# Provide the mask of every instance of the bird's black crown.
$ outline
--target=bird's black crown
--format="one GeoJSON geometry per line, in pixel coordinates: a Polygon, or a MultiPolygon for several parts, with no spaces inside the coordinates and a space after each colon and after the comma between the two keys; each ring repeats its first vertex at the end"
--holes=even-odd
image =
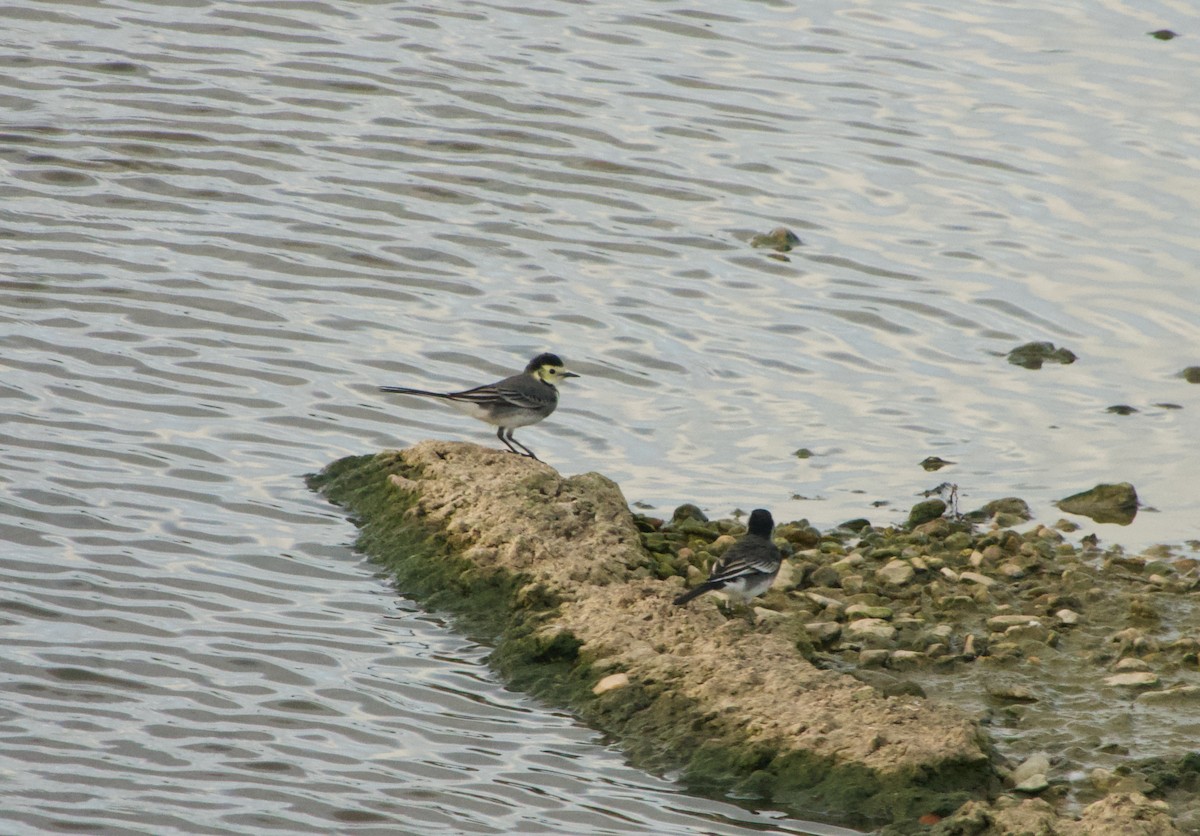
{"type": "Polygon", "coordinates": [[[525,369],[526,372],[531,373],[544,366],[550,365],[562,367],[564,365],[562,360],[556,354],[550,353],[541,353],[529,361],[525,369]]]}
{"type": "Polygon", "coordinates": [[[748,521],[748,532],[753,535],[768,538],[770,537],[774,527],[774,522],[771,513],[765,509],[755,509],[751,514],[748,521]]]}

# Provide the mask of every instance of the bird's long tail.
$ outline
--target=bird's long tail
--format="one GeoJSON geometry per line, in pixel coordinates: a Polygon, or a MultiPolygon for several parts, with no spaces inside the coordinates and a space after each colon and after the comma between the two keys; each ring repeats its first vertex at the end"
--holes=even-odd
{"type": "Polygon", "coordinates": [[[378,390],[382,392],[395,393],[442,398],[449,398],[451,394],[403,387],[381,386],[378,390]]]}
{"type": "Polygon", "coordinates": [[[673,604],[677,606],[681,606],[686,604],[692,600],[709,591],[715,588],[706,583],[702,584],[685,593],[681,594],[673,600],[673,604]]]}

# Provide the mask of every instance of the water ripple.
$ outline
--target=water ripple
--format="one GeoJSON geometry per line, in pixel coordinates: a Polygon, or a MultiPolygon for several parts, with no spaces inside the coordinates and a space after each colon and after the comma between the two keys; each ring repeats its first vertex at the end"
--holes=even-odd
{"type": "MultiPolygon", "coordinates": [[[[695,500],[717,513],[766,504],[781,518],[898,520],[929,477],[916,464],[931,453],[962,462],[955,477],[968,504],[1020,492],[1049,520],[1052,499],[1102,480],[1130,479],[1156,511],[1108,538],[1142,542],[1200,537],[1190,444],[1197,434],[1195,393],[1175,374],[1193,364],[1200,310],[1194,287],[1200,115],[1185,84],[1198,62],[1188,49],[1129,33],[1151,28],[1119,5],[810,9],[751,2],[705,11],[679,4],[553,7],[178,3],[115,3],[0,10],[12,47],[0,63],[0,95],[11,117],[0,134],[0,161],[9,187],[0,210],[0,436],[4,444],[0,620],[6,627],[0,713],[7,820],[16,831],[160,832],[666,833],[828,832],[816,826],[681,794],[673,784],[632,770],[571,719],[502,689],[485,667],[486,650],[394,599],[394,590],[347,549],[353,529],[299,479],[335,457],[438,436],[495,443],[488,430],[434,404],[394,403],[374,391],[382,383],[454,388],[509,374],[539,350],[558,350],[578,372],[554,419],[526,432],[539,453],[568,472],[602,470],[653,510],[695,500]],[[1079,363],[1032,373],[1003,362],[1008,349],[1036,338],[1075,350],[1079,363]],[[750,237],[784,223],[805,240],[786,256],[749,248],[750,237]],[[1181,405],[1117,418],[1104,410],[1115,403],[1181,405]]],[[[1198,16],[1175,9],[1179,31],[1198,16]]]]}

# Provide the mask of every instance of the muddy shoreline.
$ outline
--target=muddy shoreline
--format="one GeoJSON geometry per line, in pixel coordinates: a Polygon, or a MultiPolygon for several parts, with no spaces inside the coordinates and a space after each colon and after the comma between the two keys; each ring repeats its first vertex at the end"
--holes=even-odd
{"type": "Polygon", "coordinates": [[[1197,563],[1186,558],[1135,556],[1072,545],[1054,528],[1027,524],[1018,532],[1009,505],[975,522],[945,518],[926,506],[905,529],[845,528],[821,533],[802,521],[779,526],[775,538],[788,555],[775,588],[753,608],[727,609],[709,595],[682,609],[670,603],[741,530],[736,520],[710,521],[686,506],[670,521],[633,516],[617,486],[597,473],[565,478],[541,463],[465,443],[425,442],[410,449],[339,460],[311,479],[312,486],[349,511],[360,527],[359,548],[394,572],[401,593],[458,616],[467,630],[494,639],[493,663],[513,686],[570,708],[588,723],[621,741],[632,761],[651,770],[677,770],[692,788],[776,805],[804,817],[893,833],[996,834],[1030,832],[1145,834],[1197,832],[1200,767],[1194,736],[1165,743],[1148,757],[1106,737],[1104,727],[1062,730],[1053,713],[1065,672],[1094,699],[1154,718],[1200,713],[1197,563]],[[1084,738],[1065,747],[1056,733],[1084,738]]]}

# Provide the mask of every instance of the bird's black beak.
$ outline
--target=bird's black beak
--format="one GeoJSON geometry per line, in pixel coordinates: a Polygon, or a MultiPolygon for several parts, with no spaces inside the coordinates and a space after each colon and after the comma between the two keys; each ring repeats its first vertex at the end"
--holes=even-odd
{"type": "Polygon", "coordinates": [[[580,375],[576,373],[568,371],[564,371],[561,376],[564,378],[580,377],[580,375]]]}

